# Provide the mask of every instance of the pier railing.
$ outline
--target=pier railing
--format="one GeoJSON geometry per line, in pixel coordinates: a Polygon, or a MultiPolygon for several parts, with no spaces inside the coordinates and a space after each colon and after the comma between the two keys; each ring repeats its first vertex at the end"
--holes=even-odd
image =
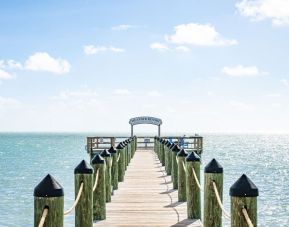
{"type": "MultiPolygon", "coordinates": [[[[87,137],[87,142],[86,149],[88,153],[92,153],[101,151],[101,150],[109,148],[110,146],[114,146],[123,140],[128,139],[128,137],[122,136],[108,137],[100,136],[96,136],[94,137],[87,137]]],[[[169,136],[163,137],[163,138],[175,143],[176,143],[180,146],[190,151],[195,150],[193,151],[197,151],[197,153],[201,153],[203,149],[203,137],[196,135],[194,136],[169,136]]],[[[141,136],[137,137],[137,147],[141,149],[153,149],[154,145],[154,137],[150,136],[141,136]]]]}
{"type": "MultiPolygon", "coordinates": [[[[173,189],[178,190],[178,202],[187,202],[187,209],[188,219],[201,219],[204,227],[218,226],[222,226],[222,216],[231,221],[231,227],[250,227],[257,226],[257,197],[259,194],[258,189],[252,181],[244,174],[231,186],[229,194],[231,197],[231,212],[225,210],[223,203],[223,168],[217,160],[213,159],[205,166],[204,175],[204,186],[201,185],[200,176],[201,153],[197,154],[194,149],[189,152],[175,143],[171,143],[169,139],[156,137],[153,140],[153,149],[161,164],[165,168],[167,175],[171,175],[173,185],[173,189]],[[204,191],[204,202],[203,209],[201,209],[201,191],[204,191]]],[[[111,201],[111,197],[118,188],[118,182],[124,181],[124,177],[126,170],[138,147],[137,137],[133,137],[119,143],[115,149],[112,145],[109,150],[105,149],[100,153],[95,155],[91,161],[91,165],[84,160],[74,169],[75,179],[75,201],[70,209],[64,212],[64,197],[63,188],[51,175],[47,175],[35,188],[34,193],[34,226],[42,227],[43,226],[63,227],[63,222],[64,216],[69,214],[75,209],[75,227],[92,227],[93,221],[106,219],[106,203],[111,201]]],[[[102,141],[102,144],[108,145],[112,140],[117,141],[114,137],[100,137],[110,139],[106,141],[102,141]]],[[[100,143],[99,136],[96,140],[100,143]]]]}

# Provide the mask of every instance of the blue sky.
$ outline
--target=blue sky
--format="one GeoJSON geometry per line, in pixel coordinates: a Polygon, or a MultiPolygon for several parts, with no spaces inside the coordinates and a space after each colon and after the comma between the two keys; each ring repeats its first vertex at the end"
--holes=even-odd
{"type": "MultiPolygon", "coordinates": [[[[145,115],[150,115],[163,118],[165,132],[183,131],[192,132],[278,132],[289,133],[289,41],[289,0],[196,1],[191,0],[173,1],[67,1],[21,1],[12,0],[0,2],[0,131],[110,131],[121,132],[129,130],[128,121],[130,117],[145,115]]],[[[138,127],[135,132],[152,129],[151,127],[138,127]]]]}

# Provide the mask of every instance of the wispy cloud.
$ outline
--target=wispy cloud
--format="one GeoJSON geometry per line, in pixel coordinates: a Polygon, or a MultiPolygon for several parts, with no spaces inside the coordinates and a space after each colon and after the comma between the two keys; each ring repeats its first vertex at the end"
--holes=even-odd
{"type": "Polygon", "coordinates": [[[1,109],[5,110],[7,108],[16,108],[20,106],[21,105],[20,101],[14,98],[12,98],[0,96],[0,111],[1,109]]]}
{"type": "Polygon", "coordinates": [[[271,20],[273,25],[276,26],[288,26],[289,24],[289,1],[287,0],[242,0],[236,4],[236,6],[241,15],[248,17],[255,21],[259,21],[267,19],[271,20]]]}
{"type": "Polygon", "coordinates": [[[162,95],[159,91],[153,90],[151,92],[150,90],[147,94],[148,96],[157,97],[163,96],[162,95]]]}
{"type": "Polygon", "coordinates": [[[128,24],[119,24],[121,25],[113,26],[111,29],[111,30],[116,31],[124,31],[129,29],[135,27],[135,26],[128,24]]]}
{"type": "Polygon", "coordinates": [[[156,43],[152,43],[150,46],[151,49],[160,51],[164,52],[165,51],[169,51],[170,49],[166,44],[162,43],[154,42],[156,43]]]}
{"type": "Polygon", "coordinates": [[[6,80],[14,78],[13,77],[13,75],[5,71],[0,68],[0,80],[3,79],[1,80],[6,80]]]}
{"type": "Polygon", "coordinates": [[[289,88],[289,81],[286,79],[282,79],[281,81],[283,84],[284,85],[289,88]]]}
{"type": "Polygon", "coordinates": [[[113,93],[116,95],[129,95],[132,93],[127,89],[116,89],[116,91],[115,89],[113,93]]]}
{"type": "Polygon", "coordinates": [[[177,51],[184,52],[190,52],[190,48],[189,48],[186,46],[178,46],[175,48],[177,51]]]}
{"type": "Polygon", "coordinates": [[[236,65],[238,66],[233,66],[231,67],[227,66],[222,69],[222,73],[223,73],[229,76],[236,77],[253,77],[268,74],[268,73],[260,71],[257,66],[250,66],[236,65]]]}
{"type": "Polygon", "coordinates": [[[87,55],[92,55],[97,54],[103,52],[109,52],[107,51],[117,53],[125,52],[125,49],[121,48],[119,48],[112,46],[99,46],[89,45],[85,45],[84,48],[84,53],[87,55]]]}
{"type": "Polygon", "coordinates": [[[37,52],[29,57],[26,61],[25,64],[25,69],[27,70],[45,72],[50,72],[54,74],[60,75],[68,73],[70,71],[71,67],[70,63],[66,60],[61,58],[55,58],[49,55],[48,53],[44,52],[37,52]]]}
{"type": "Polygon", "coordinates": [[[226,46],[235,45],[239,42],[233,39],[229,39],[225,38],[220,34],[216,31],[215,27],[210,24],[209,24],[187,23],[189,24],[184,24],[178,25],[174,27],[175,33],[172,35],[166,35],[165,38],[167,42],[180,45],[184,45],[205,46],[226,46]]]}

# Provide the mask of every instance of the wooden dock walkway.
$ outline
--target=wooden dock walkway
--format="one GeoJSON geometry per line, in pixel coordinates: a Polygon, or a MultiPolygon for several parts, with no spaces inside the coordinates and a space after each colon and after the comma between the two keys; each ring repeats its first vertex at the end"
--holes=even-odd
{"type": "Polygon", "coordinates": [[[171,179],[171,177],[166,175],[167,174],[152,150],[137,150],[127,169],[124,182],[119,183],[119,189],[115,191],[112,197],[112,202],[107,203],[107,207],[106,220],[95,222],[93,227],[100,226],[162,226],[190,226],[199,227],[203,225],[200,220],[187,219],[186,202],[177,202],[177,190],[173,190],[171,179]]]}

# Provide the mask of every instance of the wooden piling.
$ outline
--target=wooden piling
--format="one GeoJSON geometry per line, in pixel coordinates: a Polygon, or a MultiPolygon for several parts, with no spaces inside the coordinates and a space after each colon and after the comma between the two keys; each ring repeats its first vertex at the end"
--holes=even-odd
{"type": "Polygon", "coordinates": [[[161,161],[162,166],[165,166],[165,159],[164,146],[166,145],[164,145],[166,141],[165,139],[162,139],[161,142],[160,150],[161,154],[160,156],[161,158],[160,162],[161,161]]]}
{"type": "Polygon", "coordinates": [[[81,184],[83,183],[83,187],[81,195],[79,200],[75,208],[75,227],[92,227],[93,225],[93,170],[91,166],[84,160],[82,160],[78,166],[74,169],[75,179],[75,198],[76,198],[80,189],[81,184]]]}
{"type": "Polygon", "coordinates": [[[185,202],[186,200],[186,173],[185,158],[186,158],[188,154],[184,149],[180,149],[182,150],[177,153],[178,165],[178,201],[181,202],[185,202]]]}
{"type": "Polygon", "coordinates": [[[231,226],[234,227],[241,227],[248,226],[244,215],[242,209],[245,209],[247,213],[249,218],[254,226],[257,226],[257,197],[259,194],[258,189],[254,183],[244,174],[231,186],[230,190],[231,202],[231,226]]]}
{"type": "Polygon", "coordinates": [[[118,156],[119,154],[118,167],[118,182],[122,182],[124,181],[125,167],[125,154],[124,147],[123,143],[119,143],[116,148],[117,150],[118,156]]]}
{"type": "Polygon", "coordinates": [[[106,165],[105,177],[106,185],[106,202],[111,202],[112,185],[111,184],[111,173],[112,161],[111,154],[107,151],[109,150],[105,149],[101,152],[101,156],[105,159],[106,165]]]}
{"type": "Polygon", "coordinates": [[[106,219],[106,182],[105,177],[106,163],[104,159],[102,158],[100,154],[96,154],[98,155],[95,155],[91,162],[94,169],[94,179],[93,184],[94,186],[96,179],[96,177],[98,174],[97,185],[93,193],[93,220],[102,220],[106,219]]]}
{"type": "Polygon", "coordinates": [[[117,151],[114,146],[111,146],[109,150],[108,151],[111,155],[112,159],[111,174],[111,181],[112,189],[112,193],[113,195],[113,190],[114,190],[118,189],[118,165],[117,161],[118,155],[117,151]]]}
{"type": "Polygon", "coordinates": [[[203,221],[204,227],[221,227],[222,225],[222,211],[217,201],[212,182],[214,181],[218,190],[221,201],[222,201],[223,193],[223,167],[214,159],[213,159],[209,162],[205,168],[204,194],[204,217],[203,221]]]}
{"type": "Polygon", "coordinates": [[[40,221],[45,208],[48,208],[48,212],[43,226],[48,227],[52,226],[55,227],[63,227],[64,223],[64,192],[62,186],[49,174],[34,188],[34,227],[38,227],[40,221]]]}
{"type": "Polygon", "coordinates": [[[165,155],[165,168],[167,175],[171,175],[171,172],[169,172],[169,156],[170,158],[169,154],[170,156],[169,149],[170,145],[171,147],[171,142],[167,140],[164,147],[165,149],[165,153],[164,151],[165,155]]]}
{"type": "Polygon", "coordinates": [[[176,143],[172,149],[171,156],[172,156],[171,161],[172,159],[172,167],[171,176],[173,183],[173,189],[178,189],[178,170],[177,157],[177,153],[181,150],[179,146],[176,143]]]}
{"type": "Polygon", "coordinates": [[[193,151],[186,157],[186,167],[187,171],[186,178],[186,186],[187,206],[187,210],[188,218],[191,219],[201,219],[201,192],[196,181],[194,175],[193,170],[193,168],[199,183],[200,181],[200,166],[201,160],[199,156],[193,151]]]}

